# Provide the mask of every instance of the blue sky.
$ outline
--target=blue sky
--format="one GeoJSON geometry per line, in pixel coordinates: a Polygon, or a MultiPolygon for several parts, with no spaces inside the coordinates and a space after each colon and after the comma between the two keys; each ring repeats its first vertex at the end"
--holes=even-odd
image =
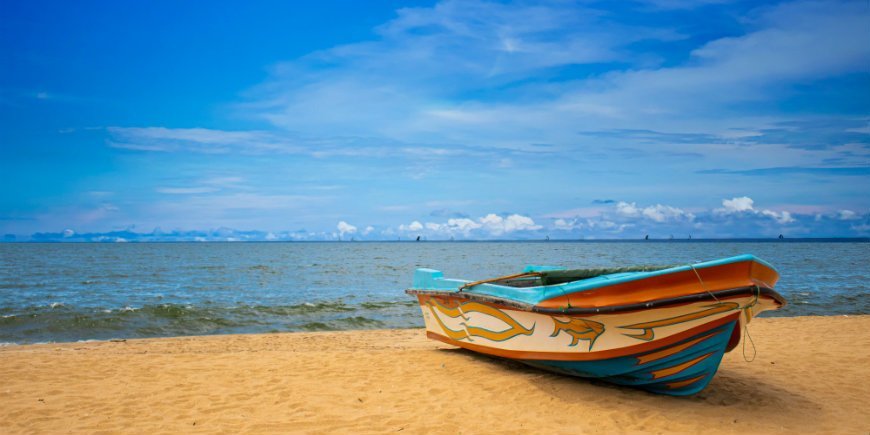
{"type": "Polygon", "coordinates": [[[693,237],[852,237],[870,235],[870,7],[867,2],[748,2],[659,0],[631,2],[313,2],[307,6],[297,2],[2,2],[0,12],[0,233],[26,239],[36,232],[74,240],[137,238],[314,240],[345,239],[471,239],[693,237]]]}

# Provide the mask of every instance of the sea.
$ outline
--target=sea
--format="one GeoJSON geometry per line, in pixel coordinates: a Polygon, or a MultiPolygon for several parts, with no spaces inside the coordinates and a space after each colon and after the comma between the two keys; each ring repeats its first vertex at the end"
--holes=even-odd
{"type": "Polygon", "coordinates": [[[870,314],[870,243],[866,240],[785,240],[764,240],[417,242],[116,243],[0,243],[0,341],[3,345],[193,335],[423,327],[422,316],[413,298],[403,292],[411,285],[414,268],[426,267],[441,270],[448,277],[477,280],[520,272],[525,265],[557,265],[572,268],[687,264],[742,254],[753,254],[774,265],[782,276],[776,288],[789,302],[786,308],[762,316],[847,315],[870,314]]]}

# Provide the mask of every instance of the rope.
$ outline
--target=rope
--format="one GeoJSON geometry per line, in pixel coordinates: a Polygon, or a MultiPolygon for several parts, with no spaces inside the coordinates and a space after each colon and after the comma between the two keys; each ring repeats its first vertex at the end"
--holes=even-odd
{"type": "Polygon", "coordinates": [[[748,329],[748,321],[744,326],[744,338],[742,347],[743,357],[745,361],[750,363],[754,361],[757,355],[757,351],[748,329]],[[746,353],[746,341],[747,337],[751,343],[753,355],[751,359],[748,359],[746,353]]]}
{"type": "MultiPolygon", "coordinates": [[[[749,316],[744,311],[747,320],[744,322],[743,329],[742,351],[744,360],[747,362],[753,362],[757,356],[757,350],[753,340],[748,330],[749,316]],[[752,351],[752,358],[748,359],[746,352],[746,343],[747,337],[751,345],[752,351]]],[[[702,288],[705,291],[718,303],[721,302],[705,285],[699,273],[694,266],[694,264],[689,265],[697,277],[702,288]]],[[[755,297],[752,302],[740,308],[741,310],[745,310],[754,307],[758,302],[760,295],[760,287],[756,285],[756,291],[754,294],[755,297]]]]}
{"type": "Polygon", "coordinates": [[[760,295],[761,291],[759,286],[755,284],[756,290],[756,291],[754,295],[755,297],[751,304],[746,305],[742,307],[741,308],[741,309],[745,309],[754,307],[758,302],[760,295]]]}
{"type": "MultiPolygon", "coordinates": [[[[748,327],[749,319],[749,315],[747,315],[747,320],[744,325],[743,329],[744,337],[742,345],[742,350],[744,361],[749,362],[753,362],[756,358],[757,354],[757,350],[753,340],[749,332],[748,327]],[[752,349],[752,357],[753,358],[749,359],[746,354],[746,341],[747,337],[749,339],[752,349]]],[[[747,305],[742,308],[743,310],[750,309],[755,306],[758,302],[761,293],[760,288],[757,284],[756,287],[755,297],[752,303],[747,305]]],[[[751,310],[750,313],[751,316],[751,310]]]]}
{"type": "Polygon", "coordinates": [[[703,290],[707,292],[718,304],[720,301],[706,286],[703,281],[699,273],[696,269],[694,265],[695,264],[691,264],[689,265],[695,274],[703,290]]]}

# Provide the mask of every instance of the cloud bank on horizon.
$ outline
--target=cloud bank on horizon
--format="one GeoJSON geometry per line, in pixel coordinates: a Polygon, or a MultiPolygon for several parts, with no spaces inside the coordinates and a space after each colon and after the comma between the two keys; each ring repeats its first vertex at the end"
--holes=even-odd
{"type": "Polygon", "coordinates": [[[645,1],[616,3],[441,1],[392,9],[358,6],[232,5],[234,19],[223,28],[227,7],[203,12],[194,5],[171,4],[83,6],[31,3],[0,6],[10,25],[0,31],[0,44],[14,67],[0,70],[0,232],[8,240],[130,241],[135,240],[300,240],[491,239],[687,237],[867,237],[870,231],[870,10],[865,1],[705,2],[645,1]],[[325,36],[306,27],[336,29],[325,36]]]}

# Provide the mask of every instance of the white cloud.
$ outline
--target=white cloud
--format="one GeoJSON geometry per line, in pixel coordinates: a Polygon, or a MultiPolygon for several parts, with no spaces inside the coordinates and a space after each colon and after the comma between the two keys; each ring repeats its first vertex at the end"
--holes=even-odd
{"type": "Polygon", "coordinates": [[[413,221],[411,224],[407,225],[400,225],[399,230],[402,231],[409,232],[414,232],[422,230],[424,226],[418,221],[413,221]]]}
{"type": "Polygon", "coordinates": [[[451,218],[442,223],[434,222],[428,222],[424,224],[418,221],[414,221],[407,225],[403,224],[399,226],[399,230],[405,232],[419,232],[424,231],[428,234],[441,237],[469,237],[476,236],[485,238],[504,236],[524,232],[541,230],[544,226],[536,224],[532,218],[518,214],[510,214],[504,217],[491,213],[475,220],[468,218],[451,218]]]}
{"type": "Polygon", "coordinates": [[[726,199],[721,202],[724,207],[714,210],[714,214],[725,215],[758,215],[768,217],[774,219],[777,223],[786,224],[796,222],[789,211],[777,211],[765,209],[755,209],[753,200],[748,197],[744,196],[742,197],[735,197],[731,199],[726,199]]]}
{"type": "Polygon", "coordinates": [[[694,214],[688,213],[681,209],[669,206],[657,204],[657,205],[644,208],[643,213],[644,216],[656,222],[664,222],[670,220],[675,220],[683,218],[690,220],[694,220],[694,214]]]}
{"type": "Polygon", "coordinates": [[[541,229],[543,227],[537,224],[529,217],[516,214],[511,214],[504,218],[495,214],[489,214],[478,220],[483,228],[493,235],[497,236],[518,231],[532,231],[541,229]]]}
{"type": "Polygon", "coordinates": [[[695,216],[693,214],[672,206],[658,204],[646,207],[640,208],[634,202],[630,203],[621,201],[616,204],[615,208],[617,214],[626,217],[637,217],[642,216],[647,219],[657,222],[665,222],[671,220],[677,220],[682,219],[693,220],[695,216]]]}
{"type": "Polygon", "coordinates": [[[629,203],[621,201],[616,204],[616,210],[618,214],[629,217],[634,217],[639,215],[640,211],[636,206],[636,203],[629,203]]]}
{"type": "Polygon", "coordinates": [[[447,221],[446,225],[441,227],[445,229],[451,234],[457,232],[466,235],[472,231],[482,227],[481,225],[472,220],[468,218],[452,218],[447,221]]]}
{"type": "Polygon", "coordinates": [[[762,210],[760,213],[764,216],[770,217],[774,219],[777,223],[784,224],[795,222],[795,220],[792,216],[790,212],[786,211],[777,212],[770,210],[762,210]]]}
{"type": "Polygon", "coordinates": [[[614,237],[642,237],[648,234],[658,238],[666,238],[673,235],[685,237],[691,235],[705,237],[747,237],[776,235],[780,233],[796,234],[801,231],[823,230],[830,218],[820,215],[816,218],[815,208],[795,206],[795,210],[773,209],[759,209],[754,206],[755,202],[749,197],[736,197],[722,200],[723,207],[710,209],[698,207],[683,208],[669,205],[658,204],[646,206],[633,202],[619,201],[591,215],[585,208],[574,209],[584,214],[569,218],[564,212],[553,213],[554,219],[548,230],[554,232],[556,237],[581,238],[614,237]]]}
{"type": "Polygon", "coordinates": [[[357,227],[348,223],[344,221],[339,221],[336,227],[340,235],[344,236],[346,234],[352,234],[357,232],[357,227]]]}
{"type": "Polygon", "coordinates": [[[858,214],[851,210],[843,209],[845,210],[838,210],[837,215],[838,219],[843,220],[852,220],[857,219],[859,218],[858,214]]]}
{"type": "Polygon", "coordinates": [[[753,207],[754,201],[748,197],[744,196],[742,197],[737,197],[730,199],[723,200],[722,203],[723,207],[720,211],[726,214],[733,213],[737,213],[747,211],[754,211],[753,207]]]}
{"type": "Polygon", "coordinates": [[[557,218],[553,223],[554,228],[560,230],[571,230],[577,227],[577,220],[575,219],[569,221],[563,218],[557,218]]]}

